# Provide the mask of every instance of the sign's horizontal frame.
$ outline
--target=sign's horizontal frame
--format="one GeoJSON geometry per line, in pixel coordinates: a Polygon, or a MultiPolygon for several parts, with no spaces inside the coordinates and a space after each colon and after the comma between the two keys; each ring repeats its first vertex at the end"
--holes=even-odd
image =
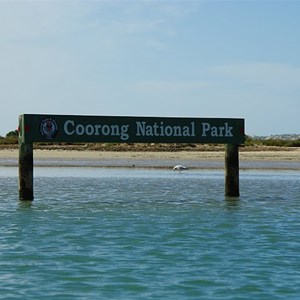
{"type": "Polygon", "coordinates": [[[245,141],[244,126],[244,119],[222,118],[194,118],[172,117],[155,117],[99,116],[65,115],[53,115],[25,114],[20,116],[19,120],[20,138],[20,142],[76,142],[99,143],[105,142],[120,143],[212,143],[241,144],[245,141]]]}

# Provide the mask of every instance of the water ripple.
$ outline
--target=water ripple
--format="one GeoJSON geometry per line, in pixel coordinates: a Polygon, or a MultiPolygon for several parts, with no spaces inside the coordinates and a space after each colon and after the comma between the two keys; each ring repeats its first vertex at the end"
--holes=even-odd
{"type": "Polygon", "coordinates": [[[1,177],[0,238],[0,298],[9,299],[162,299],[297,299],[300,293],[299,285],[300,277],[299,237],[300,185],[299,173],[265,172],[246,172],[241,174],[241,197],[237,199],[227,199],[223,196],[224,180],[222,172],[192,172],[180,175],[161,170],[115,171],[109,170],[96,176],[72,176],[72,172],[67,176],[52,175],[58,170],[49,169],[49,176],[36,176],[35,181],[35,200],[31,203],[17,202],[17,177],[1,177]]]}

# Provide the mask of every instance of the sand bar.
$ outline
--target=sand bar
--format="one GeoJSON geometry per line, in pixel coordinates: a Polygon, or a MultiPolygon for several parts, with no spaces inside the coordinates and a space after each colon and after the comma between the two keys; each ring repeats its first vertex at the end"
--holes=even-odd
{"type": "MultiPolygon", "coordinates": [[[[192,168],[224,168],[224,151],[201,151],[197,152],[193,151],[165,152],[133,151],[120,152],[112,151],[91,151],[61,150],[44,150],[36,149],[34,152],[34,163],[38,166],[68,166],[121,167],[170,167],[178,163],[187,165],[192,168]]],[[[240,167],[244,168],[282,169],[291,169],[300,170],[300,149],[296,148],[289,151],[240,151],[240,167]]],[[[0,166],[16,166],[18,163],[18,149],[6,149],[0,151],[0,166]]]]}

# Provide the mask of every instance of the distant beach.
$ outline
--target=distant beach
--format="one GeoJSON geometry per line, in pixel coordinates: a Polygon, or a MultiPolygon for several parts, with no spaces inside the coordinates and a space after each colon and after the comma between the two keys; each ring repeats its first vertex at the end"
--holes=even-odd
{"type": "MultiPolygon", "coordinates": [[[[191,168],[215,168],[219,169],[224,167],[224,151],[180,151],[176,152],[142,151],[95,151],[89,150],[83,151],[54,149],[56,150],[46,150],[36,149],[34,152],[34,164],[37,166],[56,166],[67,167],[73,166],[106,167],[143,167],[164,168],[171,167],[178,163],[183,164],[191,168]]],[[[300,148],[294,148],[288,151],[274,151],[270,150],[264,151],[247,151],[243,150],[239,152],[240,162],[240,168],[251,169],[291,169],[300,170],[300,148]]],[[[0,152],[0,166],[16,166],[18,163],[18,149],[2,149],[0,152]]]]}

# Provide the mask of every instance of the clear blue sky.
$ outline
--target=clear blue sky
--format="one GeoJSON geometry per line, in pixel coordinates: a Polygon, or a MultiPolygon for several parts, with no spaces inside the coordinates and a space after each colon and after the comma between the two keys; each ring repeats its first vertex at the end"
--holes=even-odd
{"type": "Polygon", "coordinates": [[[145,1],[113,1],[6,1],[0,0],[0,90],[1,108],[0,135],[4,136],[8,132],[17,128],[18,114],[31,113],[105,115],[215,117],[237,117],[246,119],[246,133],[252,135],[263,135],[300,132],[300,1],[191,1],[187,0],[145,1]]]}

